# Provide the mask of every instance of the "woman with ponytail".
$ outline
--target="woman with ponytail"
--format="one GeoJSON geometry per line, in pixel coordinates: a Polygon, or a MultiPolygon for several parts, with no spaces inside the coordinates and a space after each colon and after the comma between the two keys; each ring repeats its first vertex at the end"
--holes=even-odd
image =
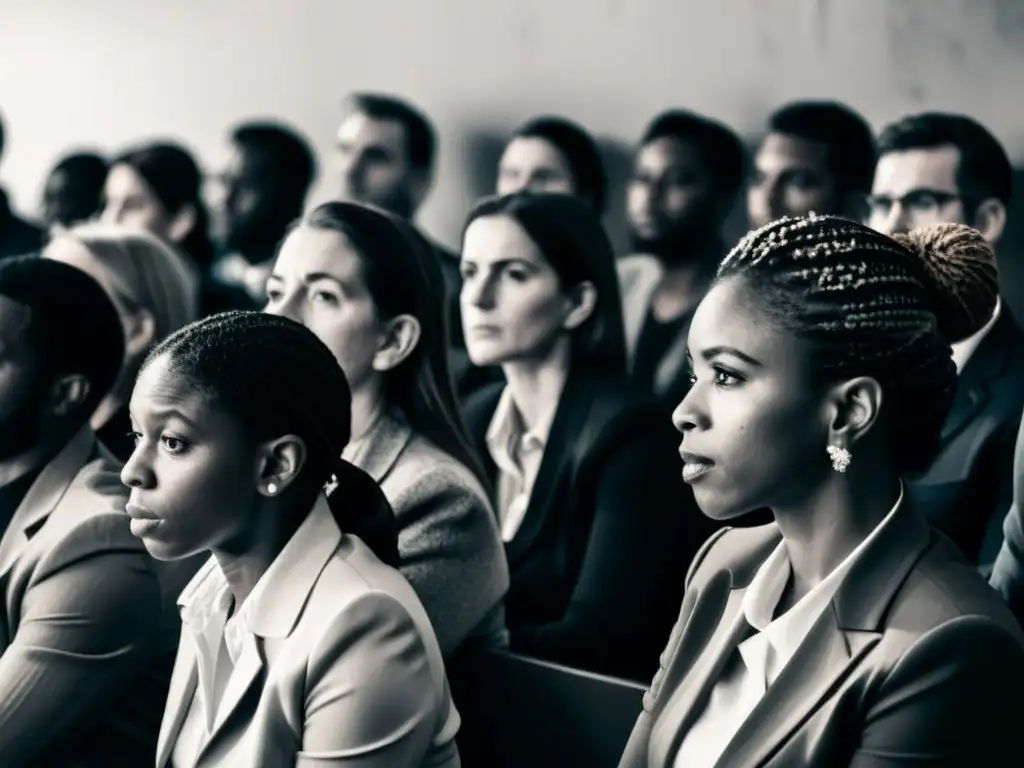
{"type": "Polygon", "coordinates": [[[441,652],[427,616],[414,591],[398,571],[397,527],[390,506],[371,478],[340,458],[349,438],[351,400],[346,379],[330,351],[310,331],[288,319],[250,312],[232,312],[197,321],[159,343],[144,362],[129,404],[136,445],[121,477],[132,493],[128,506],[132,531],[158,560],[180,560],[208,550],[212,555],[181,594],[182,636],[158,744],[158,767],[316,764],[378,766],[459,765],[454,739],[460,720],[450,697],[441,652]]]}

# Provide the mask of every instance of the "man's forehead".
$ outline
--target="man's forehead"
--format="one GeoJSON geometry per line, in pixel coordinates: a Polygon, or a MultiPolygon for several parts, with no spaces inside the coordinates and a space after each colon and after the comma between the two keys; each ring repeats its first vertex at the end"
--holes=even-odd
{"type": "Polygon", "coordinates": [[[23,341],[26,333],[31,322],[32,316],[31,308],[8,297],[0,294],[0,344],[9,345],[23,341]]]}
{"type": "Polygon", "coordinates": [[[876,193],[902,194],[913,189],[926,188],[956,192],[956,177],[959,164],[959,151],[953,146],[948,147],[919,148],[887,152],[880,157],[876,169],[873,188],[876,193]]]}

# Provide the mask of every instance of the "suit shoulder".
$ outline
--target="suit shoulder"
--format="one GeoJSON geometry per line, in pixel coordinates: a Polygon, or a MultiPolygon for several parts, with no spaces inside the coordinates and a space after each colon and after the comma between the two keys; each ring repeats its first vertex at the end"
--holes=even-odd
{"type": "Polygon", "coordinates": [[[418,505],[430,505],[434,499],[439,504],[447,504],[457,498],[463,506],[489,508],[487,495],[480,482],[466,466],[422,436],[414,433],[382,483],[382,487],[395,509],[396,514],[401,516],[401,509],[418,505]]]}
{"type": "Polygon", "coordinates": [[[944,539],[936,537],[933,543],[910,572],[890,608],[888,625],[891,629],[915,635],[919,635],[964,617],[987,618],[986,625],[997,626],[1010,633],[1024,648],[1024,633],[1015,618],[999,596],[959,554],[951,543],[944,539]]]}

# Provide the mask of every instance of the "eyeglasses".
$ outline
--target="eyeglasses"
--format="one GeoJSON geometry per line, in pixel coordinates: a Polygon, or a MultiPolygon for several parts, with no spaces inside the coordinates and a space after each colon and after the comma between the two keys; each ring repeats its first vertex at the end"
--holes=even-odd
{"type": "Polygon", "coordinates": [[[893,206],[897,205],[903,210],[912,214],[925,216],[938,214],[944,207],[951,203],[962,199],[958,193],[928,188],[916,188],[901,196],[895,198],[884,195],[871,195],[866,198],[868,215],[873,218],[883,218],[889,216],[893,206]]]}

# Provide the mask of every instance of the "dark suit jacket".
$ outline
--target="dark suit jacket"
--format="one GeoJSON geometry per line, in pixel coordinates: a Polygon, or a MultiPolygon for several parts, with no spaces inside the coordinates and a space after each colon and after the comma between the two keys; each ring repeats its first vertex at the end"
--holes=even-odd
{"type": "Polygon", "coordinates": [[[36,252],[43,246],[45,234],[42,228],[19,217],[11,210],[6,194],[0,189],[0,258],[22,255],[36,252]]]}
{"type": "MultiPolygon", "coordinates": [[[[512,584],[506,598],[506,619],[513,651],[579,668],[635,680],[649,679],[673,623],[690,559],[713,529],[682,482],[678,448],[679,438],[654,398],[638,393],[623,377],[578,370],[567,382],[556,412],[525,518],[516,536],[506,546],[512,584]]],[[[497,473],[484,439],[503,387],[496,385],[481,391],[467,403],[467,423],[493,478],[497,473]]]]}
{"type": "Polygon", "coordinates": [[[971,563],[987,566],[995,560],[1002,538],[1002,523],[1012,501],[1013,453],[1024,401],[1024,333],[1004,301],[999,318],[971,356],[960,376],[955,402],[943,428],[941,453],[926,473],[909,484],[911,495],[930,522],[949,536],[971,563]]]}
{"type": "MultiPolygon", "coordinates": [[[[932,529],[912,506],[907,503],[858,559],[800,647],[728,745],[716,765],[729,768],[876,768],[902,766],[999,766],[1020,764],[1019,732],[1024,716],[1024,636],[1003,604],[946,538],[932,529]]],[[[726,528],[709,541],[694,560],[679,617],[619,768],[671,768],[682,737],[703,709],[714,683],[739,642],[750,635],[738,609],[757,569],[782,539],[776,524],[748,529],[726,528]]]]}

